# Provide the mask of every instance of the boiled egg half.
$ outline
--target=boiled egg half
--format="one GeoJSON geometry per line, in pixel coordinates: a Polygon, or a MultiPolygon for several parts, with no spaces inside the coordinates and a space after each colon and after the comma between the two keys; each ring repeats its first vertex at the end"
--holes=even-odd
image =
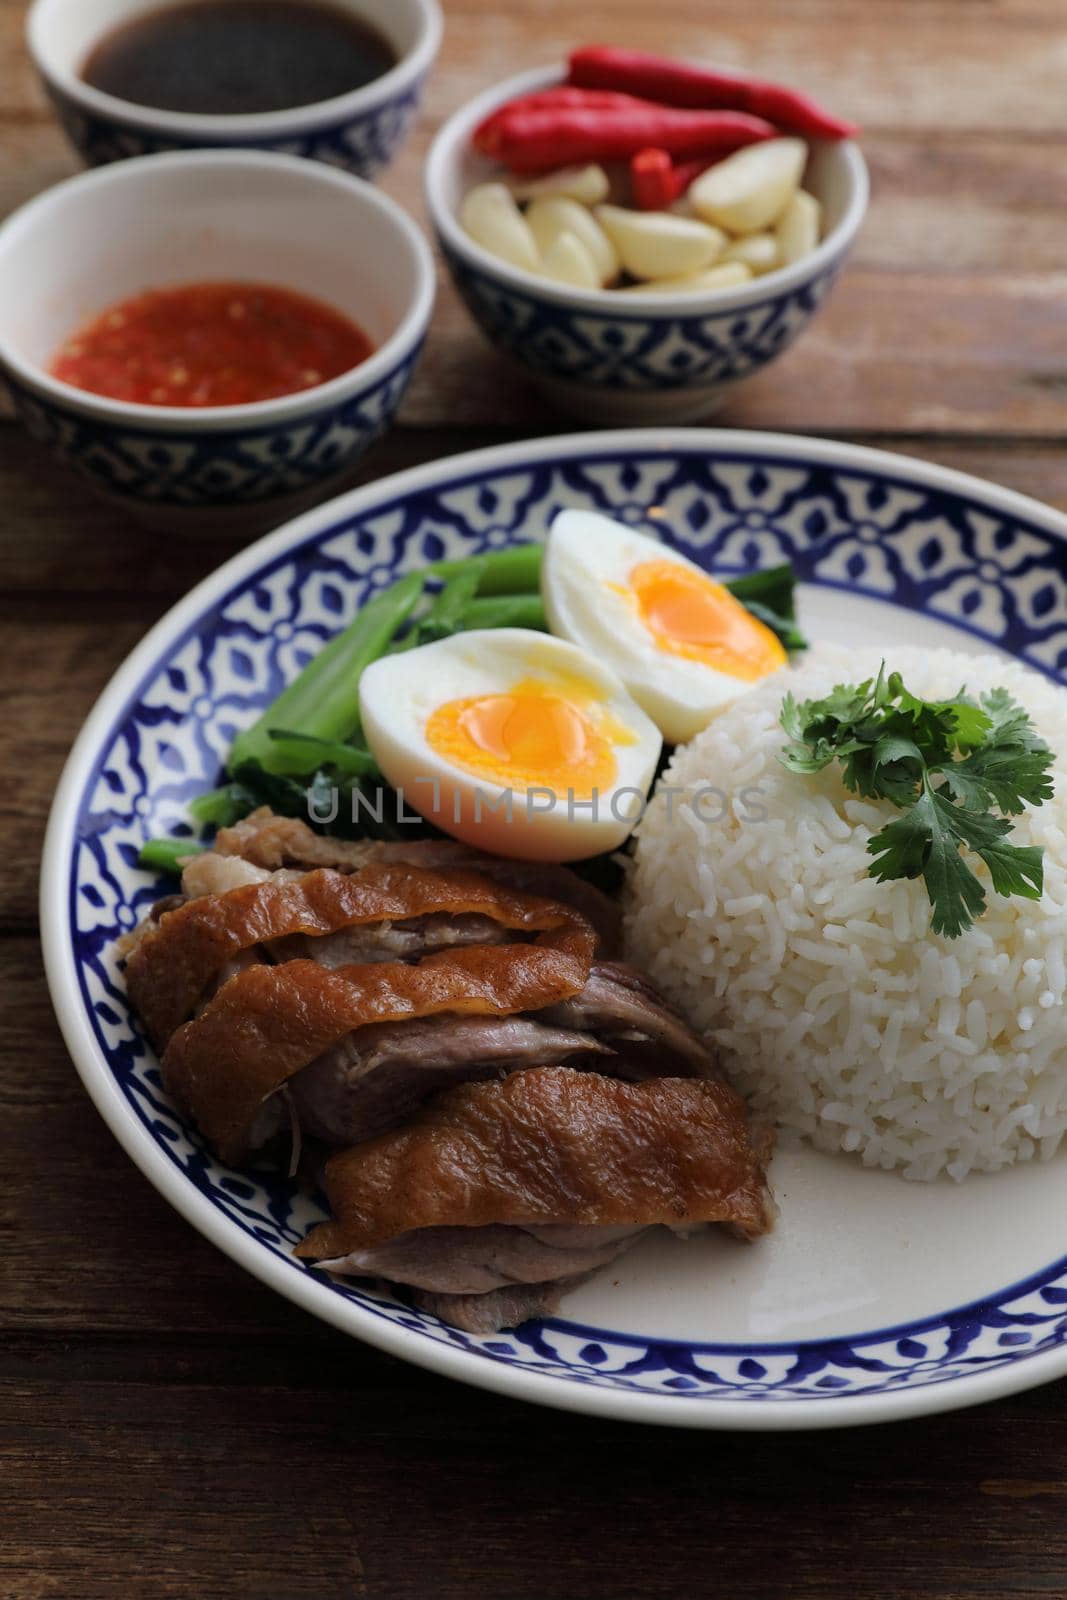
{"type": "Polygon", "coordinates": [[[660,733],[611,670],[572,643],[523,629],[475,630],[380,659],[364,671],[359,689],[363,734],[385,778],[402,794],[404,804],[449,834],[486,851],[524,859],[560,862],[586,858],[619,847],[638,819],[654,775],[661,748],[660,733]]]}
{"type": "Polygon", "coordinates": [[[706,726],[715,710],[786,664],[787,655],[777,636],[743,607],[727,589],[678,552],[599,513],[576,509],[559,512],[551,526],[542,572],[542,594],[552,633],[581,647],[618,675],[635,701],[647,712],[670,743],[686,741],[706,726]]]}

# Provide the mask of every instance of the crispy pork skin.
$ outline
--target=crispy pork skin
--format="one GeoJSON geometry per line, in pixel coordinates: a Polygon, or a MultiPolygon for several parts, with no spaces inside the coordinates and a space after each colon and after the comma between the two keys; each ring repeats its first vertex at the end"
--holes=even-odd
{"type": "Polygon", "coordinates": [[[473,945],[511,943],[516,937],[515,932],[487,916],[474,914],[460,915],[438,913],[401,922],[384,922],[354,926],[318,937],[297,934],[273,941],[264,948],[268,958],[274,962],[305,958],[331,968],[361,963],[418,959],[434,951],[473,945]]]}
{"type": "Polygon", "coordinates": [[[596,938],[591,926],[574,908],[499,885],[469,871],[433,872],[400,864],[371,864],[358,873],[345,874],[329,868],[247,884],[222,893],[197,896],[165,914],[128,955],[126,986],[156,1048],[164,1047],[176,1028],[190,1017],[220,968],[243,951],[294,935],[320,937],[359,925],[399,922],[441,914],[484,917],[524,937],[564,931],[586,952],[586,974],[596,938]]]}
{"type": "Polygon", "coordinates": [[[528,1229],[558,1224],[615,1228],[724,1222],[750,1237],[767,1231],[773,1214],[760,1152],[752,1145],[743,1101],[730,1087],[716,1080],[654,1078],[635,1084],[559,1067],[545,1067],[447,1090],[417,1113],[409,1125],[336,1155],[327,1163],[324,1182],[334,1219],[316,1227],[295,1252],[303,1259],[335,1262],[421,1229],[510,1225],[528,1229]]]}
{"type": "Polygon", "coordinates": [[[289,961],[280,966],[256,965],[236,974],[209,1000],[198,1017],[176,1029],[161,1059],[165,1084],[225,1160],[240,1162],[252,1148],[251,1133],[265,1100],[355,1030],[365,1026],[445,1014],[503,1016],[541,1009],[580,993],[589,971],[589,947],[582,922],[576,927],[573,912],[558,927],[548,929],[529,943],[455,949],[428,956],[418,963],[363,964],[332,970],[310,961],[289,961]]]}
{"type": "Polygon", "coordinates": [[[359,871],[370,863],[401,863],[435,871],[462,869],[478,871],[500,883],[572,905],[597,928],[600,954],[608,958],[618,952],[622,919],[616,902],[567,867],[546,863],[522,862],[487,854],[453,839],[419,839],[388,841],[348,841],[317,834],[303,820],[275,815],[269,808],[261,808],[241,822],[218,833],[213,850],[227,856],[237,856],[263,869],[331,867],[344,872],[359,871]]]}

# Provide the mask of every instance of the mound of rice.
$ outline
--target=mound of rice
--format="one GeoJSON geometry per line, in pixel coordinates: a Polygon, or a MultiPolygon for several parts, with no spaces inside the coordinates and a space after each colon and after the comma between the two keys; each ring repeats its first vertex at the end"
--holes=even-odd
{"type": "Polygon", "coordinates": [[[1067,691],[1000,657],[893,648],[889,664],[924,698],[949,698],[964,684],[972,695],[1003,685],[1025,708],[1056,755],[1054,800],[1016,819],[1013,840],[1045,847],[1045,887],[1039,902],[988,893],[985,917],[955,941],[929,933],[930,904],[922,881],[879,884],[868,876],[867,840],[899,812],[886,803],[860,800],[843,789],[836,764],[814,778],[789,774],[776,759],[785,739],[777,719],[786,688],[803,700],[876,674],[882,653],[823,647],[812,650],[801,667],[740,698],[676,754],[637,831],[627,893],[627,946],[691,1023],[719,1047],[725,1069],[754,1106],[828,1151],[857,1152],[868,1167],[900,1168],[908,1179],[956,1178],[1054,1154],[1067,1127],[1067,691]],[[725,805],[709,789],[725,791],[725,805]]]}

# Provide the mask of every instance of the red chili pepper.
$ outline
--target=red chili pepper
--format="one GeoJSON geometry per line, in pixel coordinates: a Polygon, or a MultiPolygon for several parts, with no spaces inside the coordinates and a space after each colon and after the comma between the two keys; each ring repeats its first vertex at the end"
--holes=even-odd
{"type": "Polygon", "coordinates": [[[640,209],[650,211],[667,209],[677,196],[674,186],[674,170],[669,153],[661,148],[648,147],[634,154],[630,162],[631,193],[635,205],[640,209]]]}
{"type": "Polygon", "coordinates": [[[750,143],[774,137],[775,129],[766,121],[741,113],[680,110],[634,99],[624,106],[505,108],[490,130],[491,153],[515,172],[540,172],[566,165],[596,161],[627,160],[642,148],[653,145],[679,157],[721,156],[750,143]]]}
{"type": "Polygon", "coordinates": [[[688,191],[691,185],[715,160],[702,157],[675,164],[666,150],[650,148],[635,153],[630,162],[631,193],[635,205],[641,210],[662,210],[668,208],[688,191]]]}
{"type": "Polygon", "coordinates": [[[574,86],[620,91],[672,106],[699,109],[723,108],[744,111],[771,121],[781,130],[813,138],[841,139],[856,134],[856,126],[830,114],[811,98],[789,88],[753,78],[665,58],[649,53],[603,46],[588,46],[575,51],[569,59],[569,83],[574,86]]]}
{"type": "Polygon", "coordinates": [[[632,106],[634,96],[596,89],[587,89],[561,84],[551,88],[533,92],[506,103],[487,115],[474,131],[472,141],[476,149],[487,155],[495,155],[494,130],[507,114],[519,108],[526,110],[561,108],[601,109],[614,105],[632,106]]]}

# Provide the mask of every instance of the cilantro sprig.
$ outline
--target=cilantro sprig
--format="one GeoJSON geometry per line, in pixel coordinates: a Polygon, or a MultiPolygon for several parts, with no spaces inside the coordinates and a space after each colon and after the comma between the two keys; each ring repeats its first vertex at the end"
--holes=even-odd
{"type": "Polygon", "coordinates": [[[964,856],[967,851],[985,863],[994,892],[1039,900],[1043,886],[1043,849],[1009,843],[1012,817],[1051,798],[1053,753],[1038,735],[1025,710],[1000,688],[974,699],[963,690],[952,701],[928,702],[908,692],[898,672],[886,673],[884,662],[876,678],[857,685],[838,685],[825,698],[799,703],[787,693],[779,718],[789,740],[778,759],[792,772],[813,774],[838,760],[846,788],[863,797],[889,800],[904,812],[869,840],[870,874],[878,881],[923,878],[932,908],[931,929],[949,938],[956,938],[982,915],[987,904],[984,887],[964,856]]]}

